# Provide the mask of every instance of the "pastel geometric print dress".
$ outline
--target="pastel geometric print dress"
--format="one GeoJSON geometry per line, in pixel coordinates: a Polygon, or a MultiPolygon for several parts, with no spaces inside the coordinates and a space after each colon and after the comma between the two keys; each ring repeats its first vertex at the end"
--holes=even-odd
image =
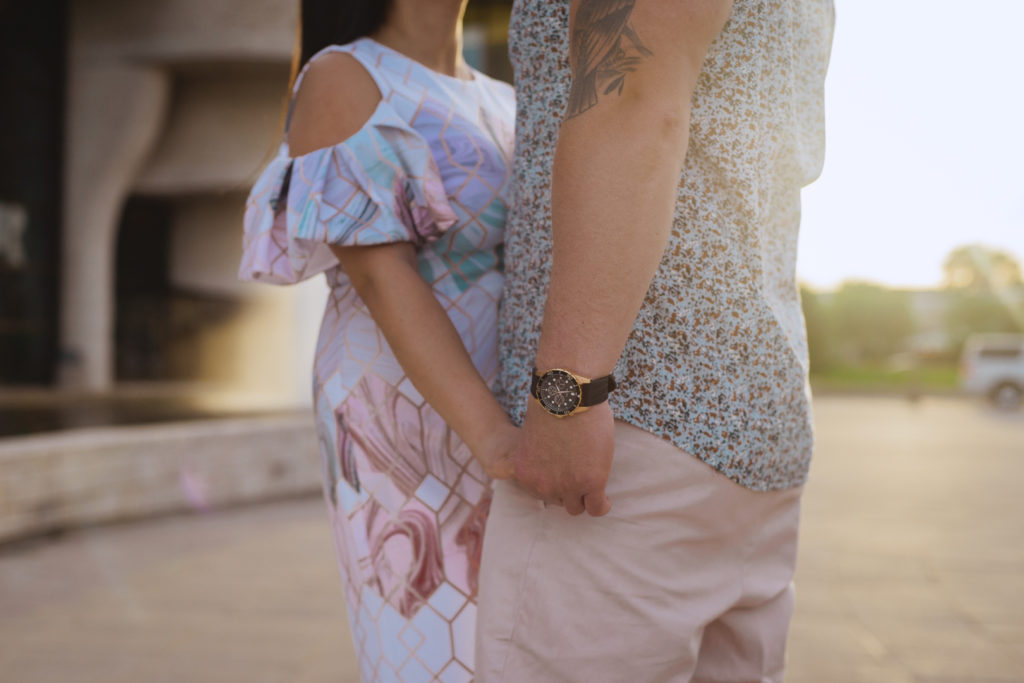
{"type": "Polygon", "coordinates": [[[383,98],[365,125],[350,138],[330,147],[292,158],[285,142],[254,185],[246,206],[244,246],[239,278],[286,285],[324,273],[331,290],[320,328],[313,378],[314,406],[323,464],[323,484],[360,668],[365,681],[467,681],[472,679],[477,579],[483,531],[490,501],[490,481],[469,450],[413,387],[328,245],[369,245],[408,241],[417,247],[419,270],[452,320],[481,375],[491,383],[497,374],[496,315],[502,284],[502,240],[509,196],[515,101],[511,87],[472,69],[472,81],[441,75],[370,38],[324,49],[354,56],[375,80],[383,98]]]}

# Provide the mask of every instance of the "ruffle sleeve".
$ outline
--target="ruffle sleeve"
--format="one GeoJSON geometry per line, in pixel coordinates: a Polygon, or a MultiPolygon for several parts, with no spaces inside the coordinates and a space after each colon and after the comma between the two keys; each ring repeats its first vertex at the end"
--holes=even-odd
{"type": "Polygon", "coordinates": [[[339,264],[329,246],[373,245],[409,241],[418,247],[437,239],[458,220],[448,203],[441,176],[426,140],[400,117],[383,99],[362,129],[343,142],[292,158],[285,144],[261,173],[247,200],[244,221],[243,253],[238,278],[290,285],[313,276],[339,264]]]}

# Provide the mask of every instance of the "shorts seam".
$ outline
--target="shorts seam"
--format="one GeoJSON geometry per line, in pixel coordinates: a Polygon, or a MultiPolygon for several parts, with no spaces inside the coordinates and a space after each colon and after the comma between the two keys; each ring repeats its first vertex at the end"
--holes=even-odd
{"type": "Polygon", "coordinates": [[[541,536],[547,532],[547,518],[546,513],[542,519],[541,527],[531,542],[523,568],[521,580],[515,596],[515,611],[513,615],[511,629],[506,650],[499,673],[499,681],[503,681],[512,649],[524,604],[523,596],[526,588],[528,574],[536,548],[541,536]]]}

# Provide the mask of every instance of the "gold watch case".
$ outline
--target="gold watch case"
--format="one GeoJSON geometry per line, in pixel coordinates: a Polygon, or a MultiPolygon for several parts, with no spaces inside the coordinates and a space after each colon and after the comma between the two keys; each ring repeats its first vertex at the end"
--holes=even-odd
{"type": "Polygon", "coordinates": [[[554,368],[537,374],[536,394],[532,397],[547,413],[558,418],[565,418],[588,410],[590,406],[582,406],[582,386],[591,382],[590,378],[583,377],[563,368],[554,368]]]}

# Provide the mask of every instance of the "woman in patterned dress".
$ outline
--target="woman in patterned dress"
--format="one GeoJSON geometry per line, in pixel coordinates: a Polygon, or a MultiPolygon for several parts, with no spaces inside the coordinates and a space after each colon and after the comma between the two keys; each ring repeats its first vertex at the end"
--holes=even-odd
{"type": "Polygon", "coordinates": [[[472,679],[477,573],[492,479],[511,476],[509,453],[519,436],[489,390],[497,371],[496,314],[502,283],[502,235],[509,197],[514,108],[512,88],[467,66],[461,59],[461,22],[466,0],[302,0],[301,58],[280,152],[262,172],[247,201],[241,278],[288,285],[324,272],[331,291],[319,334],[313,381],[315,413],[324,469],[324,489],[359,663],[364,681],[459,681],[472,679]]]}

